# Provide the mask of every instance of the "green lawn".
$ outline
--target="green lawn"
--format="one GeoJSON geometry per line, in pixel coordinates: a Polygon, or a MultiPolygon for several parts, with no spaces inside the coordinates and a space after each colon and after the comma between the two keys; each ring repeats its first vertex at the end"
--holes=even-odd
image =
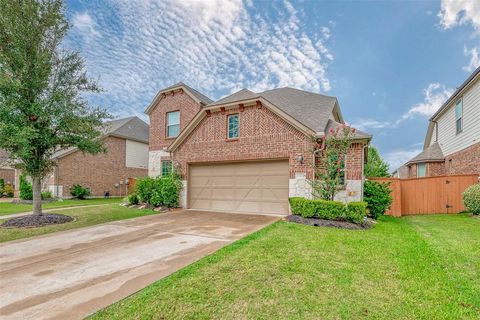
{"type": "MultiPolygon", "coordinates": [[[[0,228],[0,243],[12,240],[24,238],[65,230],[89,226],[112,221],[133,218],[147,215],[156,214],[157,212],[150,210],[132,209],[124,207],[118,204],[111,204],[99,207],[94,207],[67,209],[54,212],[72,216],[75,220],[71,222],[59,225],[55,225],[37,228],[0,228]]],[[[0,225],[3,221],[5,220],[0,220],[0,225]]]]}
{"type": "MultiPolygon", "coordinates": [[[[44,209],[48,209],[66,207],[101,204],[118,203],[120,202],[122,198],[95,198],[82,200],[71,199],[43,204],[42,207],[44,209]]],[[[32,211],[32,205],[26,204],[17,204],[5,202],[0,202],[0,215],[4,215],[25,212],[32,211]]]]}
{"type": "Polygon", "coordinates": [[[357,231],[310,227],[284,222],[279,222],[237,242],[191,265],[94,315],[94,319],[365,319],[480,319],[480,220],[466,215],[437,215],[399,218],[385,217],[371,230],[357,231]]]}

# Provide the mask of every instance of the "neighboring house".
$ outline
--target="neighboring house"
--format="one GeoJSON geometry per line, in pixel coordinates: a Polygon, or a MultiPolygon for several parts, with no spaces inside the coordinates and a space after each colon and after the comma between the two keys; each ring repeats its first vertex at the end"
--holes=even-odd
{"type": "MultiPolygon", "coordinates": [[[[289,214],[288,197],[297,196],[311,197],[311,185],[307,182],[313,178],[312,137],[323,138],[326,132],[344,123],[339,104],[336,98],[290,88],[283,88],[257,93],[244,89],[215,102],[181,82],[159,92],[145,112],[150,118],[149,175],[156,176],[169,173],[174,168],[182,174],[184,187],[180,201],[183,207],[194,209],[236,212],[289,214]]],[[[361,200],[363,192],[363,168],[366,146],[371,139],[370,135],[357,131],[354,142],[347,154],[344,174],[346,187],[337,198],[343,201],[361,200]]]]}
{"type": "Polygon", "coordinates": [[[425,140],[423,151],[418,155],[406,163],[409,178],[445,175],[480,173],[480,66],[464,82],[430,119],[427,134],[425,140]]]}
{"type": "Polygon", "coordinates": [[[9,158],[8,154],[5,150],[1,149],[0,150],[0,179],[3,179],[4,183],[7,184],[12,184],[13,186],[15,179],[15,171],[11,166],[9,162],[9,158]]]}
{"type": "Polygon", "coordinates": [[[148,137],[149,131],[148,124],[137,117],[129,117],[108,122],[102,137],[106,152],[95,155],[86,154],[74,148],[59,151],[54,155],[57,165],[50,176],[45,179],[42,188],[51,191],[55,196],[64,197],[70,197],[69,190],[75,183],[90,188],[92,196],[103,196],[107,191],[113,196],[123,196],[127,194],[127,185],[125,184],[128,179],[148,175],[148,137]]]}

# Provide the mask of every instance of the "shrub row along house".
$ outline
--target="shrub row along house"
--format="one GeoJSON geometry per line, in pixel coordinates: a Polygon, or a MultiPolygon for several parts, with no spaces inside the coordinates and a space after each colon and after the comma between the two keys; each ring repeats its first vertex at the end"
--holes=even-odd
{"type": "Polygon", "coordinates": [[[471,74],[430,119],[424,145],[423,151],[394,172],[395,177],[404,178],[429,177],[442,175],[465,174],[471,174],[480,173],[480,66],[471,74]]]}
{"type": "MultiPolygon", "coordinates": [[[[337,98],[290,88],[283,88],[257,93],[244,89],[214,102],[196,90],[182,83],[177,84],[159,91],[145,112],[150,117],[149,176],[166,175],[174,168],[182,175],[184,187],[180,199],[181,206],[185,208],[236,212],[289,214],[288,198],[298,196],[310,198],[312,190],[308,180],[313,179],[314,172],[313,168],[314,158],[312,151],[315,139],[324,137],[326,133],[343,125],[344,121],[337,98]]],[[[346,157],[343,174],[344,190],[338,193],[337,199],[345,202],[361,200],[363,191],[363,169],[366,147],[371,139],[370,135],[357,131],[346,157]]]]}

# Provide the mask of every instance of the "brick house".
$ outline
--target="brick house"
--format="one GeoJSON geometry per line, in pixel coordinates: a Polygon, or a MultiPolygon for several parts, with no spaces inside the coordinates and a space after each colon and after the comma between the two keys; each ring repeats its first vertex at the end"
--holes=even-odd
{"type": "Polygon", "coordinates": [[[405,174],[399,178],[410,178],[460,174],[480,174],[480,66],[456,90],[430,119],[423,150],[422,152],[407,162],[405,174]]]}
{"type": "Polygon", "coordinates": [[[9,159],[8,154],[5,150],[1,149],[0,150],[0,179],[3,179],[4,183],[13,185],[15,180],[15,171],[11,166],[9,162],[9,159]]]}
{"type": "Polygon", "coordinates": [[[109,121],[101,138],[107,151],[96,155],[85,154],[75,148],[62,150],[54,154],[57,164],[51,175],[44,180],[42,189],[51,191],[57,197],[70,197],[69,190],[75,183],[90,188],[92,196],[103,196],[107,190],[111,196],[125,196],[127,188],[126,181],[130,178],[148,176],[148,137],[149,131],[148,124],[137,117],[131,117],[109,121]]]}
{"type": "MultiPolygon", "coordinates": [[[[308,181],[313,178],[312,166],[314,157],[311,151],[314,145],[312,137],[320,139],[330,130],[344,123],[339,104],[336,98],[290,88],[283,88],[257,93],[244,89],[215,102],[181,82],[159,92],[145,112],[150,118],[149,175],[156,176],[168,173],[173,167],[182,174],[184,187],[180,201],[184,208],[238,212],[287,214],[289,210],[288,197],[297,196],[311,197],[311,187],[308,181]]],[[[357,131],[352,145],[347,155],[344,174],[346,187],[338,196],[338,200],[347,201],[361,200],[363,192],[363,166],[365,159],[365,148],[371,139],[370,135],[357,131]]]]}

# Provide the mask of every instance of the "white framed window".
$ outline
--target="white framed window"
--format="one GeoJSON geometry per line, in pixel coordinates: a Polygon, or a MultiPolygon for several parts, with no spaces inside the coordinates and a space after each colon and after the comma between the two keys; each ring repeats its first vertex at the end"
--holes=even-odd
{"type": "Polygon", "coordinates": [[[462,132],[463,130],[463,100],[461,97],[457,102],[455,106],[455,116],[456,128],[456,132],[457,134],[462,132]]]}
{"type": "Polygon", "coordinates": [[[238,138],[239,134],[239,115],[237,114],[232,114],[227,116],[227,138],[230,139],[234,139],[238,138]]]}
{"type": "Polygon", "coordinates": [[[166,134],[167,138],[173,138],[178,136],[180,132],[180,111],[173,111],[171,112],[167,112],[166,115],[166,134]]]}
{"type": "Polygon", "coordinates": [[[426,175],[426,163],[421,163],[417,164],[417,177],[425,177],[426,175]]]}

